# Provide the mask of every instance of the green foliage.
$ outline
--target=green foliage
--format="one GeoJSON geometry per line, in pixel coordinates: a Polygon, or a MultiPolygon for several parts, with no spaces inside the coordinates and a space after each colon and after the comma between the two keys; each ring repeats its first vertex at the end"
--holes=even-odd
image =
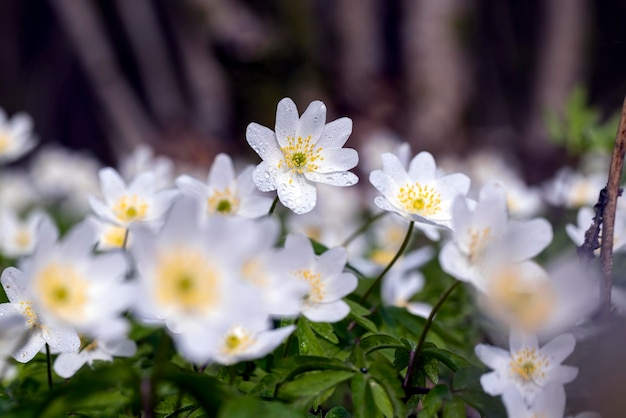
{"type": "Polygon", "coordinates": [[[591,151],[611,152],[614,142],[620,115],[616,113],[606,120],[602,122],[600,112],[588,104],[588,95],[583,86],[577,86],[573,90],[567,102],[563,115],[561,116],[551,109],[546,112],[545,119],[550,137],[556,143],[562,145],[572,154],[579,155],[591,151]]]}

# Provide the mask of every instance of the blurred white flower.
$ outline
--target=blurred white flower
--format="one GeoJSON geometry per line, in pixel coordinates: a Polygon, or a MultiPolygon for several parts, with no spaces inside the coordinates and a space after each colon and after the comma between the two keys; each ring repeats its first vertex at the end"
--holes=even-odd
{"type": "MultiPolygon", "coordinates": [[[[585,234],[592,224],[595,215],[594,210],[590,207],[584,207],[579,209],[577,216],[577,225],[569,224],[566,225],[566,233],[575,245],[579,246],[583,244],[585,239],[585,234]]],[[[623,252],[626,248],[626,210],[618,206],[614,225],[613,248],[613,252],[623,252]]],[[[601,232],[599,238],[599,243],[602,242],[601,232]]],[[[595,253],[599,254],[599,249],[597,249],[595,253]]],[[[602,225],[599,229],[602,230],[602,225]]]]}
{"type": "Polygon", "coordinates": [[[491,395],[499,395],[504,393],[510,388],[516,389],[521,395],[526,404],[530,406],[534,404],[538,395],[543,391],[545,386],[550,383],[565,384],[574,380],[578,373],[578,368],[571,366],[560,365],[574,350],[576,342],[571,334],[559,335],[540,349],[536,336],[531,334],[524,334],[511,330],[509,342],[509,351],[496,347],[480,344],[475,347],[475,352],[478,358],[494,371],[481,375],[481,384],[484,391],[491,395]]]}
{"type": "Polygon", "coordinates": [[[33,125],[32,118],[28,115],[24,113],[18,113],[9,119],[3,109],[0,109],[0,164],[2,164],[16,160],[31,150],[36,145],[37,141],[32,131],[33,125]]]}
{"type": "Polygon", "coordinates": [[[422,290],[425,282],[423,275],[415,269],[420,267],[432,258],[433,252],[432,248],[428,247],[424,247],[405,256],[397,262],[392,269],[388,271],[381,285],[381,298],[384,305],[390,305],[407,309],[411,314],[427,318],[432,310],[432,306],[425,303],[409,301],[415,294],[422,290]]]}
{"type": "Polygon", "coordinates": [[[89,204],[87,196],[98,192],[99,188],[97,175],[100,165],[94,158],[86,154],[57,146],[47,146],[37,152],[30,165],[31,176],[36,187],[44,198],[53,203],[60,203],[62,207],[75,213],[81,215],[89,212],[89,204]]]}
{"type": "Polygon", "coordinates": [[[83,365],[87,364],[91,367],[95,360],[107,361],[109,362],[113,361],[113,357],[131,357],[135,354],[137,347],[135,342],[126,338],[120,338],[116,339],[95,339],[77,352],[60,353],[54,362],[53,367],[54,371],[60,376],[64,378],[68,378],[74,375],[83,365]]]}
{"type": "Polygon", "coordinates": [[[343,272],[347,261],[347,251],[341,247],[331,248],[319,256],[315,255],[312,245],[309,239],[302,235],[290,234],[286,239],[284,248],[280,253],[280,263],[289,273],[289,280],[301,281],[308,286],[308,290],[303,299],[302,314],[308,319],[315,322],[336,322],[346,317],[351,309],[342,299],[356,289],[358,282],[354,274],[343,272]]]}
{"type": "Polygon", "coordinates": [[[3,169],[0,178],[0,201],[2,206],[11,208],[16,211],[22,211],[41,200],[39,193],[36,189],[28,173],[24,170],[12,169],[3,169]]]}
{"type": "Polygon", "coordinates": [[[249,166],[237,176],[232,160],[227,154],[218,154],[215,159],[209,173],[207,183],[202,182],[187,175],[180,176],[176,180],[176,184],[183,194],[190,196],[199,201],[201,206],[206,206],[206,215],[237,215],[248,218],[257,218],[267,214],[272,204],[273,198],[260,192],[256,187],[252,178],[253,166],[249,166]]]}
{"type": "Polygon", "coordinates": [[[165,325],[176,344],[178,351],[188,360],[199,363],[212,361],[212,336],[232,324],[232,319],[240,316],[251,315],[267,319],[269,315],[264,310],[264,304],[258,291],[245,283],[241,277],[243,254],[249,254],[249,229],[253,227],[255,221],[233,217],[209,217],[204,223],[200,223],[200,208],[195,200],[182,196],[174,204],[166,219],[162,229],[156,233],[142,224],[131,228],[133,239],[129,248],[136,261],[138,274],[137,281],[141,296],[134,306],[136,316],[145,323],[165,325]]]}
{"type": "Polygon", "coordinates": [[[484,293],[486,289],[486,271],[494,266],[519,262],[530,259],[540,253],[552,240],[552,228],[549,222],[544,219],[537,219],[526,221],[509,221],[505,191],[499,183],[489,183],[482,188],[478,202],[472,210],[463,197],[457,197],[452,208],[453,217],[454,241],[449,242],[443,247],[439,258],[442,269],[459,280],[470,282],[484,293]]]}
{"type": "Polygon", "coordinates": [[[597,202],[601,189],[605,187],[607,183],[607,173],[595,173],[586,175],[570,168],[564,168],[559,171],[555,177],[544,186],[544,196],[547,202],[555,206],[569,208],[579,208],[585,206],[592,206],[597,202]]]}
{"type": "Polygon", "coordinates": [[[3,231],[0,235],[0,250],[5,256],[13,258],[29,255],[34,249],[36,242],[35,238],[37,228],[42,218],[47,215],[40,211],[33,211],[22,221],[13,210],[7,207],[0,208],[0,231],[3,231]]]}
{"type": "Polygon", "coordinates": [[[99,175],[104,202],[91,196],[89,201],[95,214],[102,219],[126,227],[137,222],[159,223],[174,199],[178,194],[178,190],[168,190],[158,191],[154,175],[150,172],[144,172],[127,185],[114,168],[101,169],[99,175]]]}
{"type": "Polygon", "coordinates": [[[352,121],[348,118],[340,118],[326,125],[326,106],[320,101],[312,102],[300,118],[293,100],[285,98],[278,102],[275,131],[255,123],[249,124],[246,133],[246,137],[249,144],[263,160],[254,170],[253,179],[258,189],[265,192],[276,190],[281,203],[296,213],[300,214],[308,212],[315,206],[317,198],[315,183],[323,183],[335,186],[350,186],[356,184],[359,179],[352,172],[347,172],[358,164],[358,153],[353,149],[342,148],[352,131],[352,121]]]}
{"type": "Polygon", "coordinates": [[[394,212],[410,220],[451,229],[452,225],[452,217],[451,208],[453,200],[459,195],[466,196],[470,186],[470,179],[463,174],[459,173],[441,176],[437,176],[435,161],[432,155],[427,152],[421,152],[414,157],[410,163],[407,171],[400,160],[395,154],[387,153],[382,155],[383,166],[382,170],[375,170],[370,175],[370,183],[383,194],[375,199],[375,204],[382,209],[394,212]]]}
{"type": "Polygon", "coordinates": [[[140,144],[128,155],[123,158],[119,167],[119,172],[126,181],[130,182],[144,172],[152,172],[154,176],[156,190],[163,190],[171,187],[175,184],[173,180],[174,164],[170,158],[163,156],[155,156],[152,148],[148,145],[144,144],[140,144]]]}
{"type": "Polygon", "coordinates": [[[94,216],[88,216],[86,219],[92,226],[96,234],[97,240],[97,250],[106,251],[123,248],[128,245],[129,245],[132,239],[130,231],[126,228],[117,224],[104,221],[94,216]]]}

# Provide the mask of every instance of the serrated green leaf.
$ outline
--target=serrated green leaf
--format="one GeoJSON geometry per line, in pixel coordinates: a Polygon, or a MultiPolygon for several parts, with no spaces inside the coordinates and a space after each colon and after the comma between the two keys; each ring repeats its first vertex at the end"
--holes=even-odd
{"type": "Polygon", "coordinates": [[[403,350],[407,350],[406,346],[399,340],[389,335],[379,334],[374,335],[370,335],[365,337],[360,341],[359,346],[363,349],[368,353],[381,349],[390,348],[403,350]]]}
{"type": "Polygon", "coordinates": [[[337,406],[328,411],[326,415],[325,414],[325,418],[351,418],[351,416],[349,412],[345,408],[341,406],[337,406]]]}
{"type": "Polygon", "coordinates": [[[238,418],[261,417],[284,418],[290,418],[302,416],[302,413],[280,402],[262,401],[250,398],[235,398],[225,403],[221,409],[218,416],[220,418],[238,418]]]}
{"type": "Polygon", "coordinates": [[[370,387],[375,404],[379,411],[386,417],[391,417],[395,416],[393,407],[391,401],[384,388],[374,380],[370,379],[369,382],[370,387]]]}
{"type": "Polygon", "coordinates": [[[398,371],[402,370],[407,367],[410,359],[410,351],[406,350],[397,349],[394,353],[394,359],[393,364],[394,368],[398,371]]]}
{"type": "Polygon", "coordinates": [[[337,337],[334,332],[333,327],[329,323],[321,322],[309,322],[312,329],[315,333],[333,344],[337,344],[339,341],[337,337]]]}
{"type": "Polygon", "coordinates": [[[455,372],[461,367],[470,365],[470,363],[462,357],[458,355],[447,350],[441,349],[434,347],[429,347],[423,349],[419,355],[425,359],[435,358],[442,363],[455,372]]]}
{"type": "Polygon", "coordinates": [[[444,405],[444,409],[443,418],[466,418],[465,403],[460,399],[454,397],[450,400],[446,401],[444,405]]]}
{"type": "Polygon", "coordinates": [[[290,401],[301,399],[306,399],[313,398],[330,389],[334,388],[339,384],[352,378],[356,373],[352,371],[315,371],[304,374],[297,378],[282,385],[278,393],[278,397],[290,401]]]}
{"type": "Polygon", "coordinates": [[[303,355],[324,356],[325,353],[321,345],[311,327],[311,323],[305,317],[301,317],[298,321],[296,332],[296,336],[298,340],[298,346],[299,354],[303,355]]]}

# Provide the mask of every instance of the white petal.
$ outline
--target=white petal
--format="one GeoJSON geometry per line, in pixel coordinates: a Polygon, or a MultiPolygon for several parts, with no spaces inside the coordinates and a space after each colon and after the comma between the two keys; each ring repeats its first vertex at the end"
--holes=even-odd
{"type": "Polygon", "coordinates": [[[491,395],[496,396],[502,393],[506,386],[506,382],[503,382],[498,373],[494,372],[488,372],[490,373],[483,374],[480,379],[481,385],[483,389],[486,393],[491,395]]]}
{"type": "Polygon", "coordinates": [[[175,180],[176,186],[180,189],[183,194],[196,198],[199,200],[205,200],[208,196],[208,192],[206,184],[198,180],[187,175],[181,175],[175,180]]]}
{"type": "Polygon", "coordinates": [[[252,219],[261,217],[267,214],[274,200],[270,197],[262,196],[256,196],[252,195],[254,196],[249,196],[241,201],[238,213],[241,216],[252,219]]]}
{"type": "Polygon", "coordinates": [[[253,174],[253,180],[259,190],[263,192],[267,192],[272,191],[277,189],[277,181],[278,171],[274,163],[271,163],[267,161],[263,161],[254,169],[253,174]]]}
{"type": "MultiPolygon", "coordinates": [[[[24,300],[25,294],[25,284],[24,273],[15,267],[7,267],[2,273],[0,280],[9,301],[14,303],[18,303],[24,300]]],[[[5,306],[10,304],[0,304],[0,306],[5,306]]]]}
{"type": "Polygon", "coordinates": [[[336,247],[326,251],[318,257],[318,267],[317,272],[324,276],[335,275],[341,272],[345,266],[348,257],[346,248],[341,247],[336,247]]]}
{"type": "Polygon", "coordinates": [[[409,165],[408,174],[413,181],[422,182],[428,182],[436,178],[436,165],[433,155],[424,151],[417,154],[411,161],[409,165]]]}
{"type": "Polygon", "coordinates": [[[510,331],[509,342],[509,348],[512,353],[517,352],[525,348],[538,349],[538,341],[536,335],[529,333],[524,333],[513,329],[510,331]]]}
{"type": "Polygon", "coordinates": [[[504,237],[509,257],[513,261],[522,261],[534,257],[549,245],[553,236],[551,223],[544,219],[536,219],[524,222],[516,222],[510,223],[504,237]]]}
{"type": "Polygon", "coordinates": [[[535,399],[531,410],[534,412],[534,416],[553,417],[563,417],[566,403],[566,396],[565,391],[562,385],[553,383],[546,385],[535,399]]]}
{"type": "Polygon", "coordinates": [[[55,326],[47,325],[42,331],[43,338],[51,347],[61,352],[73,352],[78,350],[80,346],[80,339],[75,330],[69,327],[61,326],[55,326]]]}
{"type": "Polygon", "coordinates": [[[407,309],[411,314],[425,318],[428,318],[432,311],[433,308],[431,304],[412,302],[407,304],[407,309]]]}
{"type": "Polygon", "coordinates": [[[565,365],[561,365],[551,370],[550,371],[550,380],[563,384],[569,383],[576,379],[579,371],[577,367],[569,366],[565,365]]]}
{"type": "Polygon", "coordinates": [[[275,132],[276,138],[280,147],[283,147],[287,145],[287,137],[296,138],[296,133],[299,121],[299,117],[296,105],[290,98],[284,98],[278,103],[277,107],[275,127],[275,132]]]}
{"type": "Polygon", "coordinates": [[[119,225],[119,222],[113,214],[110,208],[101,201],[97,199],[92,196],[89,196],[89,203],[92,209],[98,218],[104,221],[110,222],[114,222],[114,223],[119,225]]]}
{"type": "Polygon", "coordinates": [[[36,331],[31,333],[30,337],[24,346],[15,351],[13,356],[17,361],[21,363],[25,363],[31,360],[43,348],[46,342],[39,331],[36,331]]]}
{"type": "Polygon", "coordinates": [[[388,175],[382,171],[376,170],[370,173],[369,179],[371,184],[386,197],[395,198],[399,188],[398,184],[388,175]]]}
{"type": "Polygon", "coordinates": [[[219,190],[224,190],[232,186],[236,179],[236,175],[232,160],[227,154],[223,154],[221,153],[216,156],[209,173],[208,180],[208,185],[219,190]]]}
{"type": "Polygon", "coordinates": [[[324,103],[320,101],[312,101],[300,118],[299,122],[296,129],[296,137],[301,137],[304,139],[310,136],[313,143],[317,143],[321,137],[326,121],[326,107],[324,103]]]}
{"type": "MultiPolygon", "coordinates": [[[[274,131],[256,123],[250,123],[247,128],[246,133],[246,138],[248,143],[255,152],[265,161],[273,161],[280,160],[282,155],[274,131]]],[[[295,135],[295,123],[297,123],[297,110],[296,112],[296,121],[294,122],[293,135],[295,135]]]]}
{"type": "Polygon", "coordinates": [[[570,334],[562,334],[553,339],[541,348],[541,352],[549,358],[551,363],[556,364],[562,363],[574,350],[576,343],[574,336],[570,334]]]}
{"type": "Polygon", "coordinates": [[[492,369],[497,371],[506,370],[511,357],[510,352],[500,348],[483,344],[478,344],[475,348],[475,353],[478,358],[486,365],[492,369]]]}
{"type": "Polygon", "coordinates": [[[348,148],[342,148],[338,149],[323,149],[319,154],[321,161],[319,165],[318,173],[328,173],[340,171],[345,171],[353,168],[358,164],[359,158],[356,150],[348,148]]]}
{"type": "Polygon", "coordinates": [[[352,131],[352,120],[346,117],[342,117],[325,125],[321,138],[317,143],[317,146],[325,149],[340,148],[344,146],[352,131]]]}
{"type": "Polygon", "coordinates": [[[136,193],[142,195],[151,195],[157,191],[156,178],[153,172],[142,172],[134,178],[128,187],[128,193],[136,193]]]}
{"type": "Polygon", "coordinates": [[[72,228],[64,238],[60,245],[62,257],[66,257],[68,259],[86,259],[91,253],[94,246],[98,240],[96,233],[91,223],[86,221],[84,221],[72,228]]]}
{"type": "Polygon", "coordinates": [[[116,170],[110,167],[100,169],[99,174],[102,194],[107,204],[111,204],[126,192],[126,184],[122,178],[116,170]]]}
{"type": "Polygon", "coordinates": [[[348,315],[350,311],[349,305],[342,300],[338,300],[333,302],[319,304],[305,308],[302,313],[306,318],[314,322],[327,322],[331,323],[340,321],[348,315]]]}
{"type": "Polygon", "coordinates": [[[337,172],[324,174],[316,172],[307,172],[303,175],[309,180],[313,182],[323,183],[328,185],[341,187],[352,186],[358,182],[358,177],[354,174],[350,172],[337,172]]]}
{"type": "Polygon", "coordinates": [[[309,212],[315,207],[317,198],[316,188],[304,178],[290,173],[279,174],[276,180],[277,192],[279,199],[283,205],[297,214],[301,214],[309,212]]]}
{"type": "Polygon", "coordinates": [[[238,357],[237,361],[257,359],[263,357],[278,347],[284,340],[284,339],[294,331],[296,327],[294,325],[290,325],[284,327],[259,333],[254,344],[250,346],[246,353],[242,353],[238,357]]]}
{"type": "Polygon", "coordinates": [[[474,266],[469,261],[466,255],[460,252],[457,246],[452,242],[448,242],[443,247],[439,255],[439,262],[443,271],[461,281],[470,282],[483,292],[485,291],[485,280],[477,280],[477,277],[474,266]]]}
{"type": "MultiPolygon", "coordinates": [[[[402,163],[396,155],[391,153],[385,153],[381,156],[382,162],[382,170],[385,174],[389,176],[399,185],[403,185],[407,183],[413,183],[416,179],[408,175],[402,163]]],[[[372,174],[377,171],[376,169],[372,174]]],[[[371,182],[371,175],[370,180],[371,182]]]]}
{"type": "Polygon", "coordinates": [[[55,372],[60,376],[64,378],[68,378],[74,375],[86,362],[86,356],[79,353],[61,353],[57,358],[54,363],[53,367],[55,372]]]}
{"type": "Polygon", "coordinates": [[[16,114],[11,118],[10,123],[11,127],[10,128],[11,134],[15,136],[26,135],[30,134],[33,127],[33,120],[28,114],[20,112],[16,114]]]}
{"type": "Polygon", "coordinates": [[[353,274],[349,273],[344,273],[336,277],[333,280],[329,280],[325,282],[326,285],[324,289],[325,292],[324,299],[330,301],[339,299],[353,292],[356,288],[358,284],[358,279],[353,274]]]}

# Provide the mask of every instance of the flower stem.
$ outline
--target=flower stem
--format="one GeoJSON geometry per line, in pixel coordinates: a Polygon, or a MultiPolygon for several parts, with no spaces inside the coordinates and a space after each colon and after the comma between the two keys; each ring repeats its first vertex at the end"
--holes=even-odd
{"type": "Polygon", "coordinates": [[[441,307],[453,291],[460,285],[460,281],[455,280],[453,284],[441,295],[428,317],[415,350],[411,351],[406,375],[403,384],[404,388],[408,387],[414,368],[414,364],[422,349],[426,339],[426,337],[436,314],[441,307]]]}
{"type": "Polygon", "coordinates": [[[45,346],[46,351],[47,369],[47,378],[48,386],[49,390],[51,390],[53,385],[52,381],[51,362],[51,358],[50,349],[48,343],[46,343],[45,346]]]}
{"type": "Polygon", "coordinates": [[[125,231],[124,237],[122,245],[122,249],[126,249],[127,244],[128,240],[129,232],[129,228],[126,228],[125,231]]]}
{"type": "Polygon", "coordinates": [[[385,275],[392,267],[400,257],[405,251],[408,246],[413,230],[414,225],[414,221],[411,221],[405,237],[403,243],[394,257],[391,261],[374,281],[370,287],[366,291],[360,299],[360,303],[363,303],[371,293],[376,286],[378,286],[382,279],[385,275]]]}
{"type": "Polygon", "coordinates": [[[370,218],[362,224],[363,225],[354,232],[347,238],[343,242],[340,246],[346,247],[355,239],[367,230],[372,224],[385,215],[390,212],[384,211],[370,218]]]}
{"type": "Polygon", "coordinates": [[[279,200],[278,196],[276,196],[272,204],[268,213],[268,215],[272,215],[274,212],[276,207],[279,200]]]}

